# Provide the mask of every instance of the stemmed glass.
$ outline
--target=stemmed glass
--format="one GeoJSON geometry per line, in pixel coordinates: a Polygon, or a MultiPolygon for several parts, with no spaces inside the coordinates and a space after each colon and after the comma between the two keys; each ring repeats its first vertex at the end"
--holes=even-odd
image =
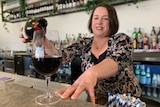
{"type": "Polygon", "coordinates": [[[56,103],[60,101],[61,99],[60,95],[56,95],[50,91],[49,85],[50,81],[50,77],[54,74],[55,74],[58,69],[60,66],[62,62],[61,46],[60,42],[60,38],[58,34],[58,32],[54,31],[55,32],[43,30],[36,30],[38,31],[34,31],[32,45],[32,59],[33,65],[37,73],[38,73],[44,76],[46,81],[47,86],[46,93],[38,96],[35,98],[35,102],[39,104],[40,105],[51,105],[56,103]]]}

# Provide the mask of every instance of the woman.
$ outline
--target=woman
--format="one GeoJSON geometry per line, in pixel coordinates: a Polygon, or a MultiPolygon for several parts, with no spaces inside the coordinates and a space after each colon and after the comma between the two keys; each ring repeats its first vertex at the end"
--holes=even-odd
{"type": "MultiPolygon", "coordinates": [[[[107,103],[107,93],[115,94],[118,93],[122,94],[123,93],[131,93],[132,96],[140,97],[141,93],[141,89],[135,76],[133,71],[132,64],[132,58],[133,50],[131,38],[126,35],[127,34],[121,33],[116,34],[118,30],[119,26],[119,24],[116,11],[115,10],[111,5],[105,4],[98,4],[93,10],[90,18],[88,27],[90,32],[93,33],[94,36],[90,38],[85,38],[78,42],[71,45],[63,50],[63,61],[66,62],[73,60],[75,57],[80,57],[82,61],[81,65],[82,69],[83,72],[75,82],[70,86],[56,91],[55,93],[61,94],[63,99],[65,99],[69,97],[71,97],[71,99],[76,99],[83,91],[87,91],[89,97],[91,102],[94,103],[101,104],[103,105],[107,103]]],[[[19,36],[23,39],[23,34],[19,36]]]]}

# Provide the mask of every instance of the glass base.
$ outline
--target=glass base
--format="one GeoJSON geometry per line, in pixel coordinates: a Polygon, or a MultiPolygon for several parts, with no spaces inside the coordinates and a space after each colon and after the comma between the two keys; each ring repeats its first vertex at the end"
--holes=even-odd
{"type": "Polygon", "coordinates": [[[45,95],[40,95],[35,98],[35,102],[40,105],[52,105],[57,103],[62,100],[61,99],[60,95],[53,94],[49,95],[43,94],[45,95]]]}

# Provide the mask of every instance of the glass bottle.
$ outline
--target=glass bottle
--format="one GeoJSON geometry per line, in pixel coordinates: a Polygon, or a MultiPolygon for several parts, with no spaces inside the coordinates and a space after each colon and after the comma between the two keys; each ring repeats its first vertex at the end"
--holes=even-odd
{"type": "Polygon", "coordinates": [[[150,71],[150,67],[147,67],[146,74],[146,83],[147,85],[151,85],[151,76],[150,71]]]}
{"type": "Polygon", "coordinates": [[[159,31],[157,35],[157,37],[158,49],[160,49],[160,28],[159,26],[159,31]]]}
{"type": "Polygon", "coordinates": [[[149,49],[149,39],[147,35],[147,33],[145,33],[143,37],[143,49],[149,49]]]}
{"type": "Polygon", "coordinates": [[[151,45],[152,49],[157,49],[157,38],[155,28],[153,25],[151,32],[150,36],[151,34],[151,45]]]}
{"type": "Polygon", "coordinates": [[[46,30],[47,24],[48,24],[46,19],[42,18],[32,18],[28,19],[26,23],[22,33],[23,33],[24,38],[31,40],[32,40],[33,36],[33,32],[36,30],[38,30],[42,29],[46,30]]]}
{"type": "Polygon", "coordinates": [[[148,85],[147,88],[147,96],[151,96],[151,89],[150,84],[151,86],[151,80],[150,67],[147,67],[146,74],[146,84],[148,85]]]}
{"type": "Polygon", "coordinates": [[[156,74],[153,74],[152,81],[152,85],[153,87],[157,87],[157,78],[156,74]]]}
{"type": "Polygon", "coordinates": [[[146,84],[146,78],[145,65],[141,65],[141,76],[140,83],[142,84],[146,84]]]}
{"type": "Polygon", "coordinates": [[[137,64],[135,70],[135,74],[138,81],[140,84],[140,66],[141,65],[137,64]]]}
{"type": "Polygon", "coordinates": [[[139,38],[137,37],[138,35],[137,28],[134,28],[134,31],[132,33],[132,38],[136,38],[134,37],[139,38]]]}
{"type": "Polygon", "coordinates": [[[88,0],[84,0],[84,4],[87,4],[88,0]]]}
{"type": "Polygon", "coordinates": [[[72,8],[73,7],[73,3],[72,0],[69,0],[69,8],[72,8]]]}
{"type": "Polygon", "coordinates": [[[143,35],[141,31],[141,30],[140,26],[137,34],[137,36],[138,44],[137,42],[138,46],[138,49],[143,49],[143,35]]]}
{"type": "Polygon", "coordinates": [[[147,86],[147,96],[151,96],[151,87],[149,86],[147,86]]]}
{"type": "Polygon", "coordinates": [[[136,49],[137,49],[137,42],[138,44],[137,37],[137,29],[135,27],[133,33],[132,31],[133,44],[133,48],[136,49]]]}

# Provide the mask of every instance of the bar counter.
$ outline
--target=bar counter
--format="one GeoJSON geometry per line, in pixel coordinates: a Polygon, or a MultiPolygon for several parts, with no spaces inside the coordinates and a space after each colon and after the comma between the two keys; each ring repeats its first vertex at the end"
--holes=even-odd
{"type": "MultiPolygon", "coordinates": [[[[35,103],[35,97],[39,95],[44,93],[45,88],[45,82],[44,80],[36,79],[28,77],[18,75],[9,73],[1,72],[0,70],[0,77],[9,77],[15,79],[10,81],[5,82],[5,84],[2,84],[2,80],[0,83],[0,88],[1,86],[0,93],[0,107],[106,107],[104,106],[98,105],[90,103],[85,101],[86,95],[85,93],[82,93],[81,99],[73,100],[70,99],[62,100],[56,104],[49,106],[41,106],[35,103]],[[3,87],[6,86],[5,88],[3,87]]],[[[54,91],[59,88],[61,88],[67,85],[68,84],[64,84],[53,82],[51,82],[51,90],[54,91]]]]}

